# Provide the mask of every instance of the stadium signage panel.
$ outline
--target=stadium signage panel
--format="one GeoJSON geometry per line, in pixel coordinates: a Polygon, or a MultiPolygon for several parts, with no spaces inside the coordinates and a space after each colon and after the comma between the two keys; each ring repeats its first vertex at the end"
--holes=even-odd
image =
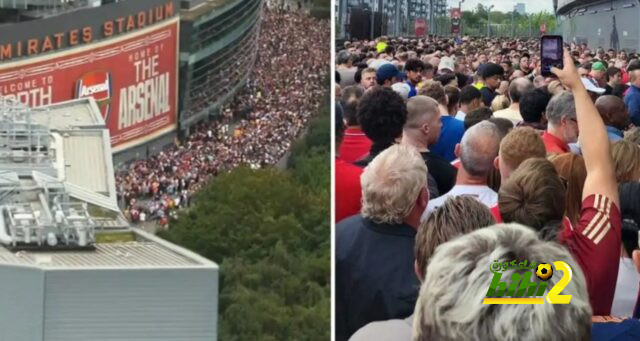
{"type": "MultiPolygon", "coordinates": [[[[36,56],[40,54],[85,44],[91,44],[97,40],[109,38],[128,33],[138,30],[173,17],[175,13],[174,0],[170,0],[163,4],[135,13],[110,19],[103,22],[97,31],[93,26],[87,26],[74,28],[61,32],[57,32],[43,36],[3,43],[0,43],[0,61],[6,61],[17,58],[24,57],[36,56]]],[[[37,25],[39,21],[32,21],[37,25]]]]}
{"type": "Polygon", "coordinates": [[[176,129],[177,116],[177,66],[179,26],[178,17],[156,25],[108,40],[35,58],[0,64],[0,96],[18,100],[32,107],[36,107],[73,99],[92,96],[96,100],[109,131],[114,153],[141,144],[176,129]]]}

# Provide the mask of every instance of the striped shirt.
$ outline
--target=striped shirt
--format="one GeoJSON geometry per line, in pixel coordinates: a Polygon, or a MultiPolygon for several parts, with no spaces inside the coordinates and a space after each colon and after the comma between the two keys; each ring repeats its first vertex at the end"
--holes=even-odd
{"type": "Polygon", "coordinates": [[[560,237],[560,242],[566,246],[578,262],[586,277],[590,301],[594,315],[610,315],[614,296],[619,265],[621,241],[621,215],[617,206],[608,198],[599,194],[592,194],[582,201],[581,214],[576,228],[566,227],[560,237]]]}

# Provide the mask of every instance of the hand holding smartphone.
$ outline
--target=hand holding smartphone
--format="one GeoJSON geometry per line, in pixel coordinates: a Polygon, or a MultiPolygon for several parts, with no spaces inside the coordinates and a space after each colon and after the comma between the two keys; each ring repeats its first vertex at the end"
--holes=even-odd
{"type": "Polygon", "coordinates": [[[559,69],[563,69],[564,65],[563,60],[563,40],[562,36],[554,35],[546,35],[541,37],[541,70],[542,76],[548,77],[554,75],[551,71],[551,66],[555,67],[559,69]]]}

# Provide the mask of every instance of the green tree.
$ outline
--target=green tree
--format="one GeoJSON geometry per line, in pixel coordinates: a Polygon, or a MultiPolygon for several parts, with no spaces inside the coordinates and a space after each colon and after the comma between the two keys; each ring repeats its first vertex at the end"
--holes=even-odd
{"type": "Polygon", "coordinates": [[[220,340],[330,340],[330,196],[329,111],[327,106],[311,121],[306,136],[293,145],[288,169],[283,171],[274,168],[258,170],[239,168],[217,177],[194,198],[195,205],[186,212],[182,212],[160,236],[181,245],[217,262],[220,266],[219,335],[220,340]]]}

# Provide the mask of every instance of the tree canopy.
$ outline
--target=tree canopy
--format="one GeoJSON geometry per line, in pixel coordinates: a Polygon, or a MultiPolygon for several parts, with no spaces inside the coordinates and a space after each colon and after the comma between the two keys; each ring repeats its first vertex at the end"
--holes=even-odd
{"type": "Polygon", "coordinates": [[[169,230],[161,232],[160,236],[196,252],[220,264],[219,340],[330,340],[330,118],[328,106],[310,123],[307,134],[293,145],[287,170],[272,168],[256,170],[240,168],[218,176],[194,198],[195,205],[172,222],[169,230]]]}

